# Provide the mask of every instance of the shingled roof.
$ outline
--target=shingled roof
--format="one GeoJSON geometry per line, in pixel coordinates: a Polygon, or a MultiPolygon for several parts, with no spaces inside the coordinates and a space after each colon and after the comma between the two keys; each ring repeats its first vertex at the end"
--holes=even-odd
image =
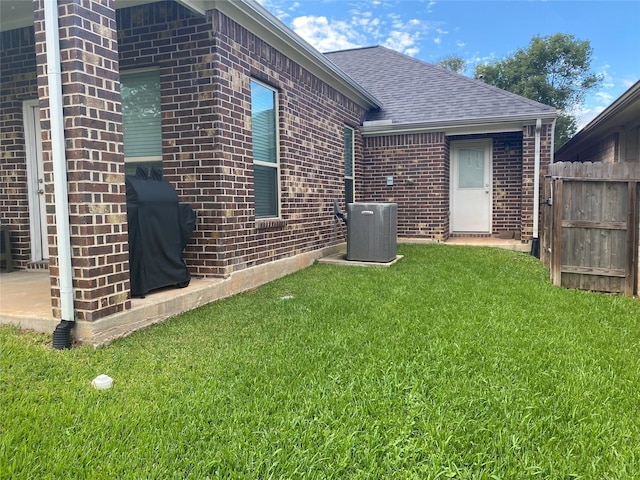
{"type": "Polygon", "coordinates": [[[504,121],[517,118],[553,118],[557,115],[555,108],[491,86],[480,80],[472,79],[380,46],[325,53],[326,57],[383,103],[382,107],[369,113],[365,121],[391,121],[394,125],[407,124],[491,121],[504,121]]]}

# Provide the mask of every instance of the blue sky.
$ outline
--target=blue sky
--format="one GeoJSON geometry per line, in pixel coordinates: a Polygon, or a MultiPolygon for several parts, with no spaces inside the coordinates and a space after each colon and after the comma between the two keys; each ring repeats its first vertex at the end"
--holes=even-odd
{"type": "Polygon", "coordinates": [[[465,58],[468,66],[466,76],[472,76],[474,65],[501,59],[512,54],[518,49],[527,48],[534,35],[545,36],[557,33],[573,34],[578,40],[589,40],[593,51],[591,68],[605,77],[600,87],[588,96],[583,107],[575,114],[581,127],[612,102],[640,78],[640,0],[355,0],[259,0],[263,6],[317,49],[324,52],[373,45],[383,45],[433,64],[449,54],[465,58]]]}

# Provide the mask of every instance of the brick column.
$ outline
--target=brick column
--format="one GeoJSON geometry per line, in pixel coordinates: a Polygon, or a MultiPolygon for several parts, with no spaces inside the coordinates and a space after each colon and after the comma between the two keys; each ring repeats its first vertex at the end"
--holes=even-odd
{"type": "MultiPolygon", "coordinates": [[[[59,3],[59,25],[67,169],[75,315],[76,320],[92,321],[130,308],[126,205],[117,37],[114,0],[66,0],[59,3]]],[[[43,150],[45,163],[51,163],[50,118],[47,80],[45,32],[42,0],[35,0],[36,14],[35,28],[39,91],[42,107],[43,150]]],[[[60,317],[59,278],[56,241],[54,236],[51,240],[50,266],[54,315],[60,317]]],[[[49,194],[46,201],[53,203],[53,195],[49,194]]],[[[49,215],[49,222],[56,219],[49,215]]]]}
{"type": "Polygon", "coordinates": [[[522,178],[521,211],[521,238],[525,241],[531,241],[533,234],[533,206],[534,184],[535,154],[535,125],[528,125],[523,128],[522,151],[522,178]]]}

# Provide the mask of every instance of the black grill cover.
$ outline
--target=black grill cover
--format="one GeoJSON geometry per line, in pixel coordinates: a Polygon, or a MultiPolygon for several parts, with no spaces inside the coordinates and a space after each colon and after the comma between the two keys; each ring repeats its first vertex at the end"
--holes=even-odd
{"type": "Polygon", "coordinates": [[[182,256],[182,252],[190,239],[195,225],[195,213],[189,204],[178,204],[178,196],[173,186],[162,178],[162,174],[158,169],[154,169],[150,178],[143,169],[138,168],[135,177],[127,177],[126,182],[131,295],[144,297],[150,290],[170,286],[186,287],[190,280],[190,275],[182,256]]]}

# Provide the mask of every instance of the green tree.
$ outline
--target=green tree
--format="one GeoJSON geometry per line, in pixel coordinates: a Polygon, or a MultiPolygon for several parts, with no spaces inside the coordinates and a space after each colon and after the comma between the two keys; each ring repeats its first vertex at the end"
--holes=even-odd
{"type": "Polygon", "coordinates": [[[556,107],[561,113],[556,124],[555,141],[555,149],[565,143],[576,132],[576,119],[572,112],[584,103],[586,93],[595,88],[602,82],[602,76],[591,71],[592,48],[589,41],[578,41],[573,35],[557,33],[553,35],[544,37],[534,36],[527,49],[519,49],[511,56],[491,64],[478,65],[475,69],[475,76],[483,75],[485,82],[536,101],[556,107]]]}
{"type": "Polygon", "coordinates": [[[464,75],[466,68],[466,61],[462,58],[454,55],[450,55],[442,58],[434,64],[440,67],[462,75],[464,75]]]}

